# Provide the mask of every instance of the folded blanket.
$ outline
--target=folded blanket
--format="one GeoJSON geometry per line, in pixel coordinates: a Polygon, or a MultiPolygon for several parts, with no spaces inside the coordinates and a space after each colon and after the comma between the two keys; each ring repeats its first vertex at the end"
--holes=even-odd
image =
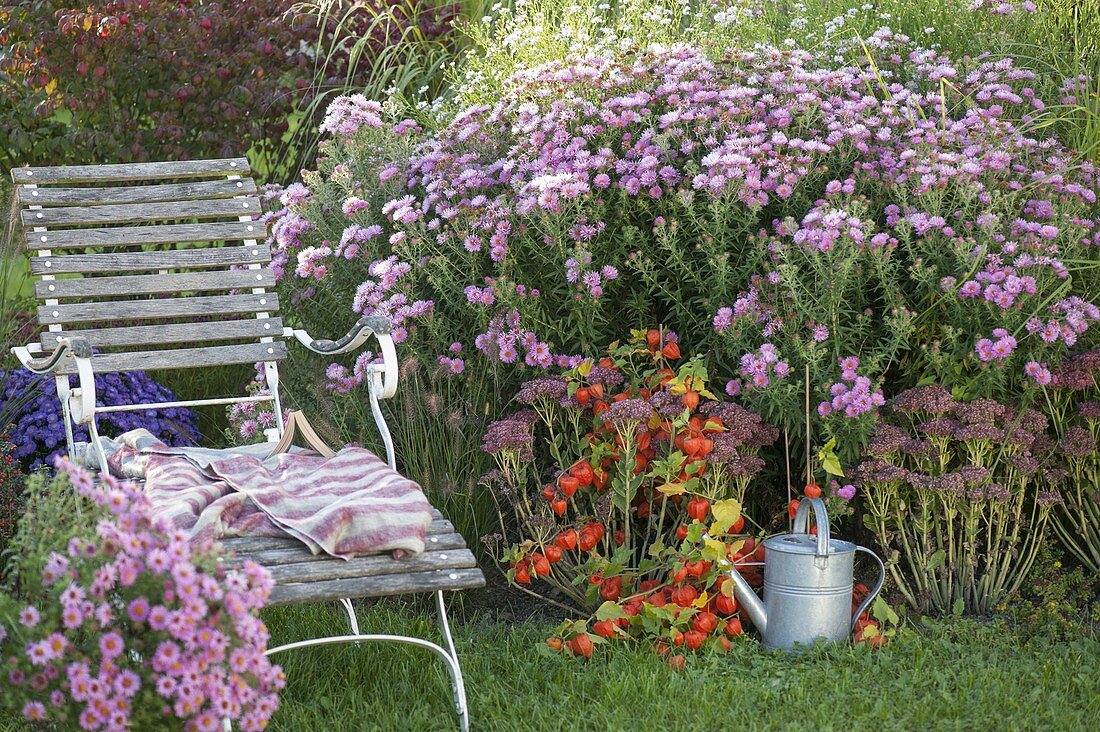
{"type": "Polygon", "coordinates": [[[300,540],[315,554],[322,552],[340,558],[388,551],[422,553],[427,528],[432,518],[431,508],[418,485],[392,470],[387,464],[368,450],[348,446],[329,459],[307,451],[265,457],[255,449],[243,452],[166,447],[145,430],[135,430],[119,437],[107,452],[110,471],[123,477],[142,478],[156,514],[168,520],[174,527],[187,530],[197,542],[229,536],[289,536],[300,540]]]}

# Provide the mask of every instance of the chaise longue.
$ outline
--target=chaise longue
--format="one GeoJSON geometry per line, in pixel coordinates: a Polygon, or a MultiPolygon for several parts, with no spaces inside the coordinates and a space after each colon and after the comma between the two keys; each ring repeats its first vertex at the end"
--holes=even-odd
{"type": "MultiPolygon", "coordinates": [[[[62,409],[70,455],[74,449],[73,425],[85,425],[101,465],[106,465],[95,418],[111,411],[272,401],[277,423],[265,436],[277,444],[285,427],[279,392],[279,362],[288,356],[288,339],[316,353],[330,356],[354,351],[373,337],[384,361],[370,367],[367,396],[392,469],[397,469],[394,446],[379,403],[397,392],[398,371],[395,347],[385,319],[364,317],[340,340],[320,340],[282,321],[262,223],[260,200],[246,158],[89,166],[23,167],[13,171],[37,298],[43,302],[36,314],[43,329],[37,342],[12,349],[23,365],[37,374],[53,375],[62,409]],[[96,373],[223,366],[262,363],[268,389],[266,394],[108,407],[97,405],[94,378],[96,373]]],[[[251,559],[271,570],[276,583],[269,602],[273,605],[336,601],[345,608],[351,627],[347,634],[301,640],[268,650],[269,655],[309,646],[364,641],[400,642],[426,649],[441,657],[449,674],[461,730],[468,730],[468,710],[463,678],[447,618],[444,592],[484,586],[484,578],[464,540],[436,510],[422,552],[398,560],[387,554],[344,559],[312,555],[305,545],[291,538],[233,537],[221,542],[238,560],[251,559]],[[443,645],[419,637],[361,633],[352,599],[416,592],[434,592],[443,645]]]]}

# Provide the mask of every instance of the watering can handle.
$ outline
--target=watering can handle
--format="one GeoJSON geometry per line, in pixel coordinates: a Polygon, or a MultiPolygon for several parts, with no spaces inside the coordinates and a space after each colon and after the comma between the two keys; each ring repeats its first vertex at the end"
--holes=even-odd
{"type": "Polygon", "coordinates": [[[794,518],[793,527],[793,533],[808,533],[808,515],[809,507],[812,506],[815,514],[815,524],[817,528],[817,538],[816,557],[821,558],[829,555],[830,537],[829,523],[825,503],[819,498],[806,498],[801,501],[794,518]]]}
{"type": "Polygon", "coordinates": [[[874,588],[863,601],[855,611],[852,618],[849,633],[854,632],[855,626],[859,618],[870,605],[881,590],[885,579],[885,569],[884,564],[880,557],[873,551],[862,546],[856,545],[856,551],[861,551],[871,556],[878,564],[880,568],[880,577],[874,588]]]}

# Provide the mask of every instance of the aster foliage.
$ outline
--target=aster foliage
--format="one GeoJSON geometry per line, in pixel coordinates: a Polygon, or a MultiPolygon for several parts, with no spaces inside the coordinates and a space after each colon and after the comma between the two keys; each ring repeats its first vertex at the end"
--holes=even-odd
{"type": "MultiPolygon", "coordinates": [[[[14,457],[27,468],[32,469],[51,464],[54,458],[64,453],[66,448],[64,418],[53,378],[36,375],[25,369],[16,369],[6,373],[0,370],[0,411],[10,402],[14,407],[9,434],[15,446],[14,457]]],[[[171,446],[193,445],[199,436],[197,415],[189,409],[176,407],[156,410],[110,412],[97,417],[97,427],[102,436],[114,436],[133,429],[145,428],[171,446]]],[[[176,401],[173,393],[143,372],[100,373],[95,376],[97,404],[105,406],[176,401]]],[[[85,441],[89,439],[87,428],[81,425],[73,425],[74,441],[85,441]]],[[[75,378],[69,378],[75,387],[75,378]]]]}
{"type": "Polygon", "coordinates": [[[904,388],[928,377],[957,385],[966,395],[1015,400],[1066,355],[1094,339],[1100,312],[1088,277],[1100,250],[1096,169],[1025,124],[1045,109],[1030,72],[1005,59],[955,59],[882,28],[867,39],[861,65],[836,66],[808,53],[762,46],[750,51],[684,44],[578,55],[514,71],[493,103],[464,107],[433,130],[364,99],[334,104],[320,169],[280,194],[270,218],[285,289],[308,306],[300,317],[328,324],[341,313],[383,315],[420,359],[478,379],[488,371],[515,384],[527,370],[573,366],[641,322],[667,322],[710,355],[712,373],[730,378],[729,389],[773,422],[800,434],[802,366],[811,366],[814,403],[835,399],[839,360],[859,353],[862,380],[844,385],[858,394],[835,411],[849,421],[813,416],[851,460],[873,422],[862,403],[888,380],[904,388]]]}
{"type": "Polygon", "coordinates": [[[244,730],[263,730],[277,708],[283,673],[264,656],[269,636],[258,614],[274,584],[268,572],[251,562],[229,570],[210,547],[191,547],[186,534],[151,516],[151,507],[140,486],[103,475],[97,484],[90,473],[61,458],[57,460],[58,475],[50,481],[40,474],[29,481],[29,511],[22,520],[16,542],[22,550],[9,568],[13,595],[0,594],[0,653],[5,673],[0,679],[0,704],[29,721],[54,722],[67,729],[104,730],[153,729],[220,730],[225,718],[244,730]]]}
{"type": "Polygon", "coordinates": [[[881,546],[888,549],[887,566],[895,585],[913,607],[925,613],[972,612],[986,615],[1006,599],[1023,584],[1043,542],[1053,508],[1063,500],[1054,487],[1064,479],[1067,444],[1057,445],[1048,434],[1049,419],[1033,409],[1018,409],[986,398],[957,402],[945,388],[933,385],[906,390],[896,397],[887,416],[878,423],[854,476],[864,495],[866,511],[864,521],[881,546]]]}

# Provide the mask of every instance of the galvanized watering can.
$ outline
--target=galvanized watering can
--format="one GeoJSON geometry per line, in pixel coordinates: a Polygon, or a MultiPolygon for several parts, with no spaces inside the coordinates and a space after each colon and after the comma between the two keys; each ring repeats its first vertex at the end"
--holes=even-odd
{"type": "Polygon", "coordinates": [[[774,536],[765,541],[764,585],[762,602],[736,569],[730,572],[737,599],[761,633],[765,646],[788,649],[797,644],[811,644],[819,638],[840,642],[847,639],[854,628],[856,621],[880,591],[885,578],[885,569],[882,561],[873,551],[844,540],[831,538],[826,508],[821,498],[802,499],[794,520],[793,533],[774,536]],[[853,585],[853,560],[857,550],[869,554],[880,566],[880,577],[872,592],[864,599],[854,614],[850,616],[853,585]],[[815,513],[817,537],[808,533],[808,513],[811,505],[815,513]]]}

